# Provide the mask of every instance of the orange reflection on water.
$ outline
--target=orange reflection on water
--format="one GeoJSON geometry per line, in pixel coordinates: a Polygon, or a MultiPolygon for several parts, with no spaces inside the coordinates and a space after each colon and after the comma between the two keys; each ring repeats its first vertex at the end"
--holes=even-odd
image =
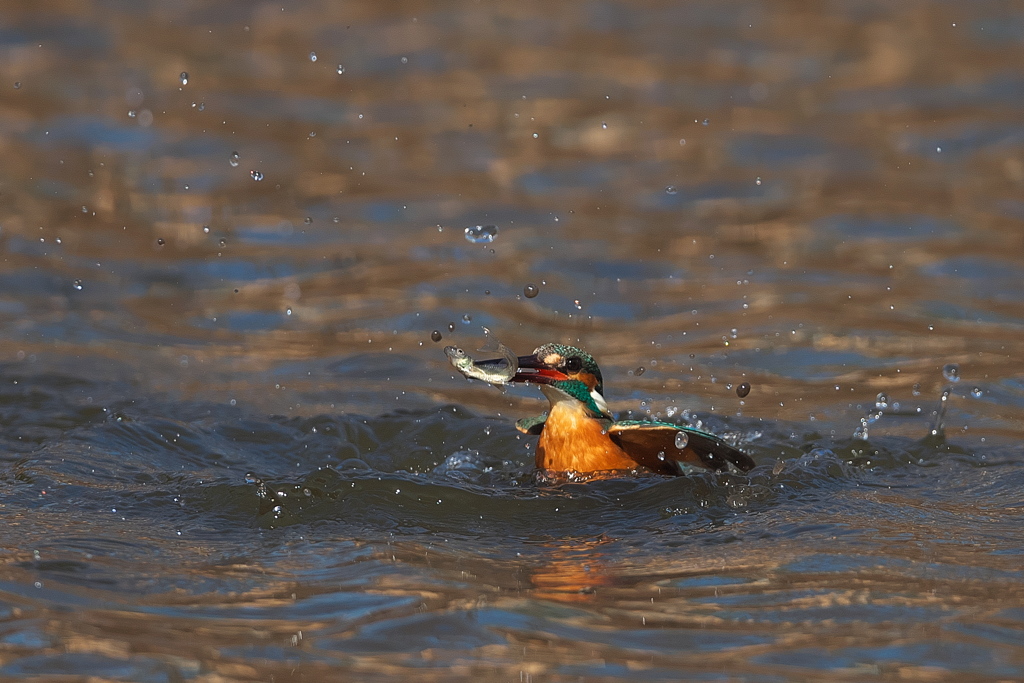
{"type": "Polygon", "coordinates": [[[603,548],[614,543],[614,539],[602,535],[596,538],[569,538],[540,545],[545,553],[545,560],[543,564],[530,570],[528,576],[534,598],[577,603],[592,601],[600,588],[612,585],[615,579],[608,572],[603,548]]]}

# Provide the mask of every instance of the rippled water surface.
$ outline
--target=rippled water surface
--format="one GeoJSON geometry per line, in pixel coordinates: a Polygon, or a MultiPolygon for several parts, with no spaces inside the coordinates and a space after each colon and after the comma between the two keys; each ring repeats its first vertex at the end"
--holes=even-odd
{"type": "Polygon", "coordinates": [[[132,681],[525,680],[1018,680],[1024,677],[1024,429],[1024,5],[1018,2],[558,2],[28,2],[9,0],[0,9],[0,679],[132,681]],[[752,472],[558,483],[533,475],[534,438],[518,434],[513,421],[543,409],[535,386],[502,390],[455,376],[441,348],[484,344],[483,325],[522,355],[548,340],[582,344],[599,360],[614,412],[699,426],[736,443],[759,463],[752,472]]]}

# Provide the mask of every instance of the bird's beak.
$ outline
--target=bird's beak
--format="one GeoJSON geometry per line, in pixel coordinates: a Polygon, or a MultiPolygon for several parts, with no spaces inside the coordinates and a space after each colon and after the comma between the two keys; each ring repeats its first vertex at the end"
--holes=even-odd
{"type": "Polygon", "coordinates": [[[549,384],[554,382],[568,379],[568,376],[549,365],[544,363],[535,355],[523,356],[518,357],[518,368],[516,374],[513,376],[512,381],[524,382],[531,382],[539,384],[549,384]]]}
{"type": "MultiPolygon", "coordinates": [[[[568,379],[567,375],[544,363],[535,355],[519,356],[517,360],[518,367],[509,382],[530,382],[538,384],[549,384],[554,382],[568,379]]],[[[476,361],[475,366],[483,368],[490,368],[507,367],[505,358],[476,361]]]]}

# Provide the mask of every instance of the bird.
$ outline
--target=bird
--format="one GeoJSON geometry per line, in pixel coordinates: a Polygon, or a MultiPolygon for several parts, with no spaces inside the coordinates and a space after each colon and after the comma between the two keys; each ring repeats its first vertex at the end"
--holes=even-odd
{"type": "MultiPolygon", "coordinates": [[[[549,410],[542,415],[520,419],[515,426],[524,434],[539,435],[535,459],[536,469],[547,472],[584,475],[644,468],[663,475],[683,475],[694,466],[723,472],[733,467],[745,473],[756,464],[751,457],[712,434],[687,426],[655,421],[614,420],[605,400],[602,374],[594,358],[581,348],[557,343],[546,343],[537,348],[532,355],[517,357],[517,366],[508,381],[537,384],[549,402],[549,410]]],[[[475,366],[482,371],[508,366],[507,359],[476,361],[475,366]]]]}

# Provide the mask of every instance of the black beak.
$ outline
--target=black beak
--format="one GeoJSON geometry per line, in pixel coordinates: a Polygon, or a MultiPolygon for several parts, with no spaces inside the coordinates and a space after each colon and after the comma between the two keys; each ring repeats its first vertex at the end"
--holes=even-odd
{"type": "MultiPolygon", "coordinates": [[[[539,384],[549,384],[556,381],[568,379],[567,375],[544,363],[535,355],[517,357],[518,366],[514,375],[509,381],[518,382],[531,382],[539,384]]],[[[503,358],[474,362],[475,366],[485,368],[507,368],[507,361],[503,358]]]]}

